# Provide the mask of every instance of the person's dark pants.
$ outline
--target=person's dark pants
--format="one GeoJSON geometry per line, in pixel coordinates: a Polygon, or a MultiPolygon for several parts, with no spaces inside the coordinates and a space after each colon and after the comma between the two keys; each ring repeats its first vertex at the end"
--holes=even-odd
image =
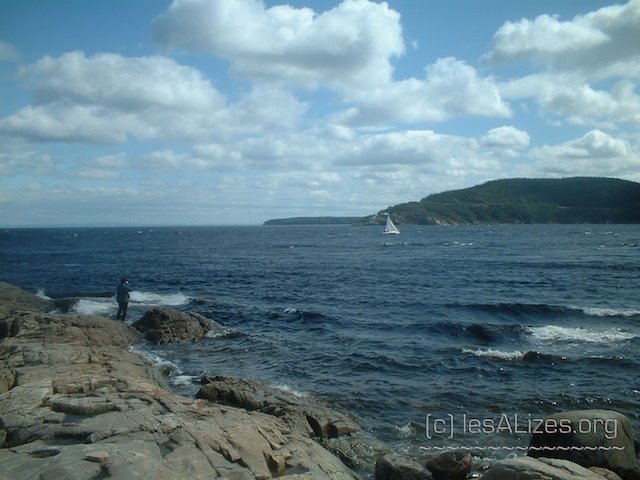
{"type": "Polygon", "coordinates": [[[118,302],[119,307],[116,315],[116,319],[120,319],[124,321],[126,316],[128,306],[128,302],[118,302]]]}

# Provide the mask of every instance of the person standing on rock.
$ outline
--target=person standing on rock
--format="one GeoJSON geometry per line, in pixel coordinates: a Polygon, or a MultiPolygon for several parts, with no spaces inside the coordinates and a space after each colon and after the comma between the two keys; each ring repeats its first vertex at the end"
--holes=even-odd
{"type": "Polygon", "coordinates": [[[129,294],[131,290],[128,285],[128,280],[126,277],[122,277],[120,283],[117,288],[117,292],[116,299],[118,303],[118,311],[116,315],[116,319],[125,320],[128,306],[129,298],[129,294]]]}

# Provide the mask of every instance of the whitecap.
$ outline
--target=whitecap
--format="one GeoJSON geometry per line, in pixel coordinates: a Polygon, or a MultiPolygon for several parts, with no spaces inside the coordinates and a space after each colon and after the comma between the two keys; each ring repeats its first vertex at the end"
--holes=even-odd
{"type": "Polygon", "coordinates": [[[590,308],[586,307],[579,307],[573,306],[570,308],[580,311],[589,316],[602,317],[629,317],[636,316],[640,315],[640,310],[628,309],[601,308],[593,307],[590,308]]]}
{"type": "Polygon", "coordinates": [[[157,294],[157,293],[138,291],[132,291],[130,294],[130,302],[153,306],[157,305],[176,306],[185,305],[189,303],[191,298],[181,293],[157,294]]]}
{"type": "Polygon", "coordinates": [[[492,358],[504,360],[515,360],[524,358],[525,352],[519,351],[504,351],[492,349],[474,349],[476,350],[468,349],[462,349],[462,353],[469,354],[479,357],[492,358]]]}
{"type": "Polygon", "coordinates": [[[549,325],[541,327],[527,327],[527,329],[535,341],[541,342],[554,341],[589,342],[590,343],[606,343],[623,341],[638,337],[637,334],[619,329],[614,329],[600,330],[577,327],[563,327],[555,325],[549,325]]]}

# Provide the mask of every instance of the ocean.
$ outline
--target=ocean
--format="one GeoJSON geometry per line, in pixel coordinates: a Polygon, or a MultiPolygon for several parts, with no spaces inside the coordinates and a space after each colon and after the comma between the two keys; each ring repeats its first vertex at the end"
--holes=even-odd
{"type": "Polygon", "coordinates": [[[117,308],[114,297],[119,278],[126,274],[133,290],[127,321],[134,321],[156,304],[201,314],[226,326],[226,334],[188,345],[141,345],[135,348],[168,370],[174,389],[186,395],[195,395],[201,373],[251,378],[302,396],[309,396],[355,416],[364,431],[400,453],[411,454],[440,449],[467,448],[481,458],[503,457],[525,449],[538,420],[551,413],[576,409],[611,408],[629,416],[638,430],[640,420],[640,225],[499,225],[493,226],[401,226],[401,235],[381,236],[381,227],[331,226],[293,226],[19,229],[0,230],[0,279],[49,297],[80,297],[72,310],[114,317],[117,308]]]}

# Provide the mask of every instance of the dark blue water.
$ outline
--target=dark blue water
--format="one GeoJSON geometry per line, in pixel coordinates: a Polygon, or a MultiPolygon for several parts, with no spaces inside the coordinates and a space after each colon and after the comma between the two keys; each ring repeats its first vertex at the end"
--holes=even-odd
{"type": "Polygon", "coordinates": [[[312,395],[354,414],[366,431],[406,452],[433,446],[493,446],[502,451],[529,443],[524,419],[534,420],[549,413],[570,409],[603,408],[622,411],[640,427],[640,225],[404,227],[400,236],[382,236],[379,228],[350,226],[4,230],[0,232],[0,279],[51,297],[82,294],[77,312],[115,315],[116,303],[102,292],[113,292],[121,275],[126,274],[134,291],[129,320],[136,320],[150,305],[168,304],[182,310],[198,312],[225,325],[231,334],[190,345],[143,348],[171,363],[179,392],[193,394],[198,388],[193,380],[203,372],[253,378],[305,395],[312,395]],[[502,420],[502,429],[469,432],[464,422],[476,418],[488,425],[502,420]]]}

